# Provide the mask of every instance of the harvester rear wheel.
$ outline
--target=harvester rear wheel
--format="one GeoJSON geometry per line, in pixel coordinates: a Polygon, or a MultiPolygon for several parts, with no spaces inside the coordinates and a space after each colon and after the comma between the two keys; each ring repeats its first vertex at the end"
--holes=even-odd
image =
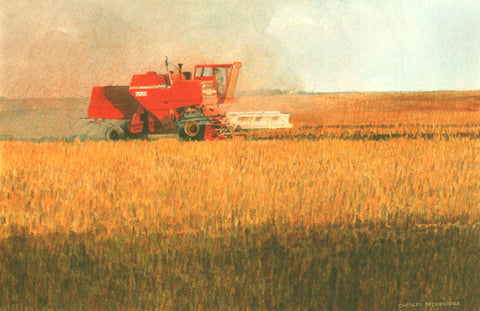
{"type": "Polygon", "coordinates": [[[107,141],[114,141],[121,140],[125,138],[125,133],[123,129],[121,127],[117,126],[112,126],[108,128],[107,129],[105,133],[105,137],[107,141]]]}

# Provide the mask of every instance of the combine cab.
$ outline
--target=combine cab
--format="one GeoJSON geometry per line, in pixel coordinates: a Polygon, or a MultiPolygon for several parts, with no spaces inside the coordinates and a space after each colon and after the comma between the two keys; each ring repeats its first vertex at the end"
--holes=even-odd
{"type": "MultiPolygon", "coordinates": [[[[247,129],[252,128],[277,128],[282,127],[281,122],[273,120],[285,120],[285,115],[277,113],[264,114],[264,118],[269,118],[273,121],[265,123],[266,127],[261,127],[259,122],[256,127],[251,127],[252,121],[246,119],[260,120],[258,113],[243,113],[245,118],[240,113],[233,113],[228,116],[218,108],[220,104],[232,102],[241,63],[196,65],[193,73],[182,71],[182,64],[178,64],[174,70],[169,70],[168,58],[165,60],[167,74],[158,74],[154,72],[138,75],[134,75],[129,86],[115,86],[93,87],[88,116],[94,118],[95,122],[105,126],[105,140],[116,140],[128,137],[140,137],[150,134],[162,134],[176,132],[181,140],[223,140],[232,135],[235,128],[247,129]]],[[[288,127],[288,115],[283,127],[288,127]]]]}

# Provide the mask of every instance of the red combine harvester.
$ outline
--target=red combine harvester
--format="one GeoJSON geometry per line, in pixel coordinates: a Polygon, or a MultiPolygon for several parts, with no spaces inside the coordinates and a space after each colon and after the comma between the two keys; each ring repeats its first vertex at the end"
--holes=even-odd
{"type": "Polygon", "coordinates": [[[140,75],[134,75],[129,86],[112,86],[94,87],[88,111],[88,117],[95,118],[95,122],[105,126],[105,139],[110,140],[118,140],[127,137],[142,137],[148,134],[160,134],[176,132],[181,140],[223,140],[232,135],[235,129],[260,129],[287,128],[292,126],[288,122],[289,114],[281,114],[277,111],[236,112],[229,115],[219,109],[219,104],[233,102],[235,89],[240,69],[242,63],[195,65],[193,77],[191,72],[182,72],[182,64],[178,64],[173,71],[169,71],[168,57],[165,62],[167,74],[159,74],[152,72],[140,75]]]}
{"type": "Polygon", "coordinates": [[[106,125],[105,136],[106,140],[118,140],[127,137],[138,137],[147,134],[156,134],[172,132],[175,128],[181,140],[222,140],[232,133],[232,127],[227,125],[225,113],[218,108],[220,104],[234,101],[233,97],[241,63],[195,65],[193,78],[191,72],[182,72],[182,64],[178,64],[174,71],[169,71],[167,58],[166,63],[167,74],[158,74],[154,72],[138,75],[134,75],[129,86],[112,86],[94,87],[92,93],[87,117],[95,118],[96,122],[106,125]]]}

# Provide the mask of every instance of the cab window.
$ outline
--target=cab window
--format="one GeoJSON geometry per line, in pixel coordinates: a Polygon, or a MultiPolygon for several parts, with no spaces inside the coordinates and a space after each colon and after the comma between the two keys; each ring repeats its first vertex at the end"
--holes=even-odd
{"type": "Polygon", "coordinates": [[[196,69],[195,76],[196,77],[209,77],[213,76],[213,69],[210,67],[199,67],[196,69]]]}

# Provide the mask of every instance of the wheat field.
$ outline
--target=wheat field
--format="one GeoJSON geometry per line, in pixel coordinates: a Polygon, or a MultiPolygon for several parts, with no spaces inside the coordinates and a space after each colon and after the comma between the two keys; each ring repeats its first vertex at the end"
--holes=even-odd
{"type": "Polygon", "coordinates": [[[467,217],[472,221],[478,221],[480,201],[480,173],[477,141],[469,139],[438,139],[425,140],[402,139],[383,141],[336,140],[300,141],[251,141],[237,140],[207,143],[183,143],[168,139],[154,142],[139,141],[117,142],[42,143],[3,142],[0,216],[4,224],[1,228],[4,232],[10,223],[29,228],[35,234],[72,230],[79,232],[104,228],[110,231],[120,227],[145,228],[146,232],[162,230],[189,233],[199,230],[217,234],[223,230],[237,226],[255,225],[270,222],[301,224],[307,226],[326,223],[361,221],[396,222],[411,218],[428,223],[444,218],[455,220],[459,217],[467,217]]]}
{"type": "Polygon", "coordinates": [[[294,129],[250,132],[227,141],[211,142],[182,142],[172,139],[109,142],[87,141],[33,143],[16,141],[0,141],[0,286],[0,309],[177,309],[264,309],[268,310],[291,309],[339,310],[394,309],[412,302],[425,306],[429,302],[441,302],[467,311],[480,307],[480,255],[480,167],[479,118],[476,94],[443,94],[351,94],[304,96],[282,95],[263,98],[264,108],[282,99],[281,110],[291,113],[294,129]]]}

